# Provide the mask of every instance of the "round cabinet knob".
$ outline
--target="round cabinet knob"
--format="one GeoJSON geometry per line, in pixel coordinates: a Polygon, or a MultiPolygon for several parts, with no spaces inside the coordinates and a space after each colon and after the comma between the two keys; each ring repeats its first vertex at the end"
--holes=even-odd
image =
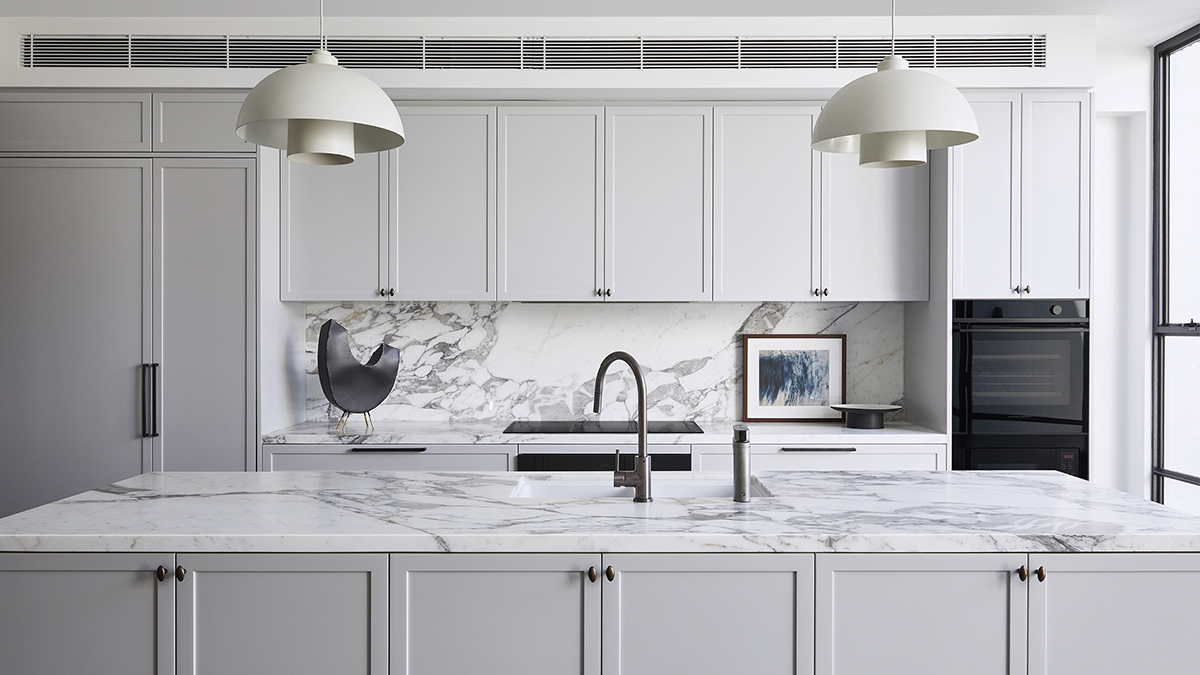
{"type": "Polygon", "coordinates": [[[156,572],[156,577],[159,582],[164,581],[168,573],[168,569],[161,565],[158,565],[156,572]]]}
{"type": "Polygon", "coordinates": [[[821,288],[817,288],[813,290],[813,295],[819,297],[821,294],[821,288]]]}
{"type": "Polygon", "coordinates": [[[1025,294],[1027,294],[1031,293],[1031,287],[1027,285],[1028,286],[1025,286],[1023,290],[1025,294]]]}
{"type": "Polygon", "coordinates": [[[596,295],[599,297],[603,297],[603,289],[599,287],[596,291],[596,295]]]}
{"type": "Polygon", "coordinates": [[[615,571],[612,566],[608,566],[605,571],[605,575],[607,579],[611,582],[615,579],[615,571]]]}
{"type": "Polygon", "coordinates": [[[1044,567],[1039,567],[1035,572],[1039,582],[1044,582],[1046,577],[1046,572],[1044,567]]]}
{"type": "Polygon", "coordinates": [[[185,568],[181,566],[177,566],[175,574],[177,581],[182,582],[184,579],[187,572],[185,568]]]}
{"type": "Polygon", "coordinates": [[[593,566],[588,568],[587,574],[589,581],[595,583],[598,577],[597,569],[593,566]]]}
{"type": "Polygon", "coordinates": [[[1019,294],[1021,293],[1021,289],[1018,285],[1018,287],[1015,287],[1013,290],[1014,293],[1019,294]]]}
{"type": "Polygon", "coordinates": [[[1026,566],[1022,565],[1017,571],[1018,576],[1021,581],[1026,581],[1028,577],[1028,571],[1026,566]]]}
{"type": "Polygon", "coordinates": [[[612,293],[611,288],[605,290],[605,296],[607,297],[611,297],[612,293]]]}
{"type": "Polygon", "coordinates": [[[391,297],[395,295],[395,289],[393,288],[388,290],[388,296],[391,297]]]}
{"type": "Polygon", "coordinates": [[[381,288],[379,291],[379,295],[382,297],[386,297],[387,293],[386,289],[381,288]]]}
{"type": "Polygon", "coordinates": [[[823,289],[822,294],[824,296],[828,296],[829,294],[829,290],[830,289],[827,288],[823,289]]]}

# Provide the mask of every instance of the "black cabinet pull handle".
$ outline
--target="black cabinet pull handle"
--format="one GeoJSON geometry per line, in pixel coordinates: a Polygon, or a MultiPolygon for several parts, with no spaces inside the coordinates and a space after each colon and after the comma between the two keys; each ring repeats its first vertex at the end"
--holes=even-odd
{"type": "Polygon", "coordinates": [[[1046,577],[1046,572],[1044,568],[1040,566],[1035,572],[1039,582],[1044,582],[1046,577]]]}
{"type": "Polygon", "coordinates": [[[608,566],[605,571],[605,575],[608,581],[612,582],[615,578],[615,571],[612,566],[608,566]]]}
{"type": "Polygon", "coordinates": [[[158,565],[156,572],[156,577],[159,582],[164,581],[168,573],[168,569],[161,565],[158,565]]]}
{"type": "Polygon", "coordinates": [[[856,447],[784,447],[780,451],[789,452],[856,452],[856,447]]]}
{"type": "Polygon", "coordinates": [[[355,447],[351,448],[351,452],[400,452],[409,453],[424,452],[428,449],[425,447],[376,447],[365,446],[361,447],[355,447]]]}
{"type": "Polygon", "coordinates": [[[596,582],[598,575],[596,568],[593,566],[588,568],[587,575],[590,582],[596,582]]]}
{"type": "Polygon", "coordinates": [[[150,419],[152,415],[151,406],[149,378],[150,364],[143,362],[142,367],[142,437],[147,438],[151,436],[150,427],[150,419]]]}
{"type": "Polygon", "coordinates": [[[151,401],[152,413],[151,437],[159,437],[158,424],[158,373],[159,363],[154,363],[150,365],[151,373],[151,401]]]}
{"type": "Polygon", "coordinates": [[[184,581],[185,576],[187,572],[185,568],[181,566],[177,566],[175,573],[176,580],[180,582],[184,581]]]}
{"type": "Polygon", "coordinates": [[[1023,582],[1027,580],[1028,576],[1027,566],[1023,565],[1016,571],[1019,578],[1023,582]]]}

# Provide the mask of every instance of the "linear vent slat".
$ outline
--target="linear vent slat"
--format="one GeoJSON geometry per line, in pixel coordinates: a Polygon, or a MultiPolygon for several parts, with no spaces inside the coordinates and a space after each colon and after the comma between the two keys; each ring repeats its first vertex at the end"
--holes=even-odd
{"type": "MultiPolygon", "coordinates": [[[[884,37],[719,37],[692,38],[638,37],[581,38],[563,37],[496,37],[330,37],[326,44],[344,67],[372,69],[537,69],[603,70],[608,69],[738,69],[875,68],[879,61],[892,52],[892,40],[884,37]]],[[[21,35],[20,62],[24,68],[242,68],[277,69],[304,62],[310,52],[321,44],[317,37],[211,36],[45,35],[21,35]]],[[[1048,38],[1044,35],[963,37],[900,37],[895,40],[895,51],[917,68],[1046,68],[1048,38]]]]}

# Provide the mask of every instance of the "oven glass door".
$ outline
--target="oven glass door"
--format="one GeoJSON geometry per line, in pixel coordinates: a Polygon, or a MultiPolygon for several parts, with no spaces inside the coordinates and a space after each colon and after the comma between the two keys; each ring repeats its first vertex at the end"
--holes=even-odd
{"type": "Polygon", "coordinates": [[[1087,328],[1052,327],[956,326],[954,407],[955,431],[969,433],[1079,434],[1087,431],[1087,328]]]}

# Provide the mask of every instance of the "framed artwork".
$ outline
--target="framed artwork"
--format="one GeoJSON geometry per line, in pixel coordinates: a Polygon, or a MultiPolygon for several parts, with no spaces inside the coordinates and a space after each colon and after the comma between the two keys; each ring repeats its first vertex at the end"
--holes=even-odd
{"type": "Polygon", "coordinates": [[[841,420],[843,415],[829,406],[845,403],[846,335],[771,335],[743,335],[744,377],[743,400],[743,420],[747,422],[841,420]]]}

